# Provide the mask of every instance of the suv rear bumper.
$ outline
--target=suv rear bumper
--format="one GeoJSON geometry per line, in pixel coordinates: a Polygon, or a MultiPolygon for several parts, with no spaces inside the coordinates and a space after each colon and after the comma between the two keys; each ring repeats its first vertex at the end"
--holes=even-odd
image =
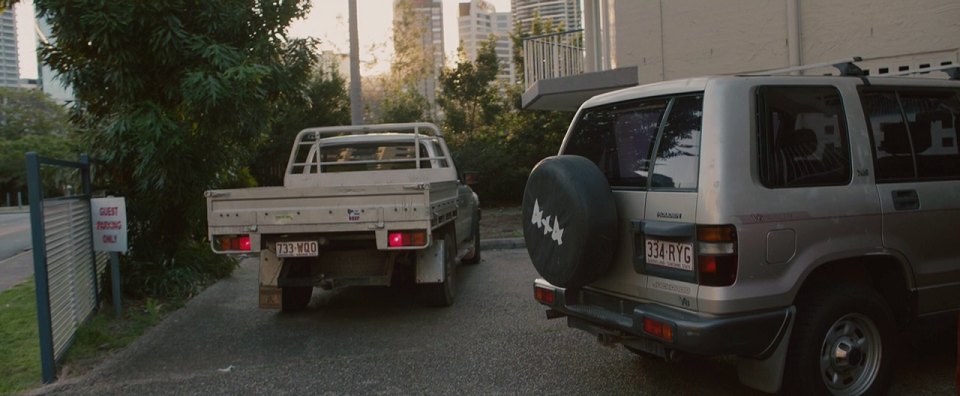
{"type": "MultiPolygon", "coordinates": [[[[774,351],[786,332],[794,316],[792,306],[768,311],[722,316],[684,311],[654,303],[645,303],[624,299],[590,290],[569,290],[554,286],[541,278],[534,281],[535,288],[553,290],[555,297],[553,304],[541,303],[553,310],[568,316],[568,325],[602,336],[612,336],[620,339],[641,338],[647,346],[653,341],[665,350],[676,350],[699,355],[735,355],[765,358],[774,351]],[[672,342],[647,334],[643,329],[644,317],[672,326],[674,335],[672,342]]],[[[656,354],[661,354],[659,347],[655,347],[658,351],[647,351],[656,354]]]]}

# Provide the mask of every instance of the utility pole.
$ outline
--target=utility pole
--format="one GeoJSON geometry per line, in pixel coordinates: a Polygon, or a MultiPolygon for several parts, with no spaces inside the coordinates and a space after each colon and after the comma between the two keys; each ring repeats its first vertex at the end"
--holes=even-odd
{"type": "Polygon", "coordinates": [[[363,125],[360,72],[359,61],[358,27],[357,22],[357,0],[349,0],[349,18],[350,40],[350,74],[351,78],[350,85],[350,93],[351,119],[352,125],[363,125]]]}

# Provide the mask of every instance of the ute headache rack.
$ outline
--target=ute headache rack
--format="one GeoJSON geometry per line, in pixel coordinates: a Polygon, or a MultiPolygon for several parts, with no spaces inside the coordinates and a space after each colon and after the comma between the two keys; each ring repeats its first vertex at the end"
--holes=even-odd
{"type": "Polygon", "coordinates": [[[442,133],[434,124],[423,122],[401,123],[370,125],[324,127],[308,128],[299,132],[295,140],[287,170],[288,174],[297,168],[301,169],[301,173],[319,173],[328,166],[358,165],[363,166],[379,164],[397,164],[408,163],[411,168],[420,169],[425,161],[441,161],[445,160],[442,152],[440,156],[424,156],[421,152],[421,140],[436,139],[442,139],[442,133]],[[412,156],[394,156],[390,158],[382,158],[366,160],[346,159],[339,159],[335,161],[321,161],[321,149],[324,139],[345,137],[375,133],[388,134],[409,134],[413,136],[412,142],[412,156]],[[297,152],[301,147],[307,147],[308,152],[302,161],[295,160],[297,152]]]}

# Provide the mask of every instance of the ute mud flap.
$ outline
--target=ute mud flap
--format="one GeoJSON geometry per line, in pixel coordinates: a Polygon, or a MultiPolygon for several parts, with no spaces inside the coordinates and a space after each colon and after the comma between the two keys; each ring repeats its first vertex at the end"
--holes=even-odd
{"type": "Polygon", "coordinates": [[[445,275],[443,262],[444,250],[442,239],[438,241],[436,238],[432,238],[431,244],[425,248],[416,251],[416,284],[431,283],[438,283],[443,281],[445,275]]]}
{"type": "Polygon", "coordinates": [[[280,287],[272,286],[260,286],[259,291],[259,307],[262,309],[281,309],[282,305],[282,290],[280,287]]]}

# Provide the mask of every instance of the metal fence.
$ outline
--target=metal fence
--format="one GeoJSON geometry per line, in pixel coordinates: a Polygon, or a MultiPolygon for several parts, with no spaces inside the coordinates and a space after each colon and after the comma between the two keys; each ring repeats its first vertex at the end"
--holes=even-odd
{"type": "Polygon", "coordinates": [[[523,38],[524,72],[526,87],[530,87],[539,80],[563,77],[584,73],[585,51],[583,45],[583,29],[574,30],[523,38]]]}
{"type": "Polygon", "coordinates": [[[76,331],[98,308],[100,287],[98,277],[105,270],[109,255],[102,253],[98,254],[93,251],[90,205],[91,194],[90,161],[86,155],[82,156],[80,162],[63,161],[41,157],[32,152],[26,155],[32,233],[42,377],[44,383],[51,383],[56,377],[56,364],[62,359],[73,340],[76,331]],[[44,198],[45,187],[41,175],[41,165],[78,169],[81,176],[81,188],[79,194],[53,198],[44,198]]]}

